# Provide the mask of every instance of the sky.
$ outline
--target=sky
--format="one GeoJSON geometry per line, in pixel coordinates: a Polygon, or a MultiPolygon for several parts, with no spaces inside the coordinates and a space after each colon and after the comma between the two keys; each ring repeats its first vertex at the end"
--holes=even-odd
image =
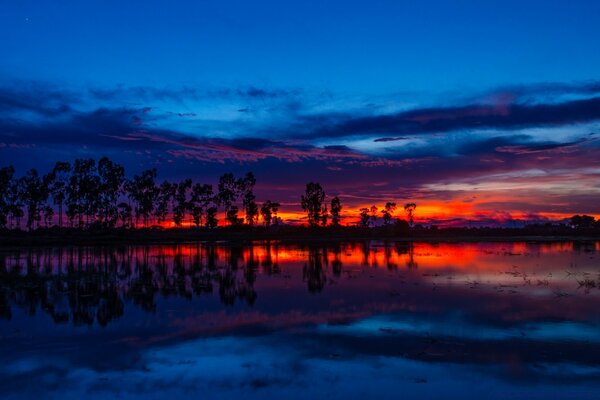
{"type": "Polygon", "coordinates": [[[307,181],[320,181],[329,196],[340,195],[348,217],[367,204],[381,207],[388,201],[417,203],[417,221],[446,225],[509,224],[517,220],[539,221],[556,220],[578,213],[600,214],[600,2],[594,1],[321,1],[25,1],[0,1],[0,166],[14,164],[20,174],[31,168],[47,170],[58,160],[107,156],[124,165],[130,176],[147,168],[158,168],[160,180],[189,178],[213,184],[222,173],[253,171],[257,178],[257,199],[281,201],[283,217],[292,222],[302,220],[299,198],[307,181]]]}

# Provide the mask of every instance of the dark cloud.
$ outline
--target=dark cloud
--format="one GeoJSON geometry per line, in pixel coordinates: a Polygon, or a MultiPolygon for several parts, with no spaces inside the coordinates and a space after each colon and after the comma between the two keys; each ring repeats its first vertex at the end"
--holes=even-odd
{"type": "Polygon", "coordinates": [[[522,85],[514,85],[497,88],[488,94],[494,97],[505,95],[510,95],[523,101],[532,100],[539,97],[552,96],[577,95],[594,95],[600,93],[600,81],[589,81],[585,82],[574,83],[554,82],[543,82],[538,84],[522,85]]]}
{"type": "MultiPolygon", "coordinates": [[[[430,183],[480,182],[487,176],[536,169],[544,170],[600,168],[600,144],[594,134],[573,135],[567,140],[549,140],[522,133],[517,128],[566,125],[600,119],[600,97],[541,104],[516,102],[515,97],[492,104],[474,104],[455,107],[424,108],[381,116],[355,117],[348,112],[333,112],[298,117],[302,102],[290,108],[281,120],[266,122],[255,115],[252,107],[242,116],[225,121],[202,119],[201,113],[165,111],[155,107],[154,99],[175,101],[190,96],[205,96],[206,92],[190,89],[163,91],[150,88],[119,88],[95,93],[96,101],[88,103],[68,90],[61,91],[46,85],[32,84],[0,88],[0,152],[3,164],[13,163],[20,172],[32,167],[44,169],[58,159],[110,156],[133,173],[143,168],[157,167],[164,178],[175,179],[192,175],[208,181],[224,172],[242,173],[251,168],[260,179],[262,195],[291,203],[295,203],[304,183],[316,178],[327,187],[328,193],[344,194],[350,204],[376,203],[381,199],[416,196],[437,201],[453,201],[466,195],[441,188],[429,191],[424,188],[430,183]],[[319,143],[322,139],[360,135],[384,144],[379,148],[364,150],[345,141],[328,140],[326,144],[319,143]],[[471,128],[491,128],[490,132],[461,132],[471,128]],[[139,104],[122,100],[138,96],[139,104]]],[[[592,210],[595,203],[592,198],[554,194],[543,201],[527,204],[512,200],[522,210],[556,212],[562,208],[576,212],[592,210]]],[[[213,95],[252,98],[284,98],[298,94],[293,91],[270,91],[251,86],[241,89],[225,89],[213,95]]],[[[594,94],[594,85],[578,88],[548,85],[544,90],[564,93],[577,90],[585,94],[594,94]]],[[[532,191],[546,179],[563,179],[550,173],[548,177],[530,178],[532,191]]],[[[484,206],[496,209],[509,209],[509,203],[489,200],[484,206]]],[[[590,172],[568,178],[570,182],[589,180],[590,172]]],[[[540,94],[545,88],[540,86],[529,90],[540,94]]]]}
{"type": "Polygon", "coordinates": [[[409,138],[407,137],[391,137],[387,138],[379,138],[374,140],[374,142],[387,142],[398,141],[402,141],[409,140],[409,138]]]}
{"type": "Polygon", "coordinates": [[[331,138],[361,135],[388,134],[403,134],[442,133],[456,131],[478,129],[499,129],[510,130],[546,126],[559,126],[600,120],[600,96],[587,99],[575,100],[554,104],[516,104],[482,105],[478,104],[455,107],[445,107],[418,109],[391,114],[355,118],[349,115],[321,115],[306,117],[299,127],[306,131],[297,133],[303,137],[318,138],[331,138]]]}
{"type": "Polygon", "coordinates": [[[118,86],[111,88],[93,88],[89,89],[90,96],[101,101],[129,100],[148,101],[170,101],[179,102],[218,99],[284,99],[301,95],[302,91],[298,89],[287,90],[281,89],[271,89],[252,86],[243,86],[235,88],[207,88],[183,86],[178,88],[161,88],[142,86],[118,86]]]}
{"type": "Polygon", "coordinates": [[[0,116],[4,114],[10,116],[14,113],[25,112],[29,112],[41,115],[47,117],[53,117],[62,115],[72,111],[71,103],[75,100],[70,93],[52,88],[43,84],[32,82],[18,82],[11,85],[5,86],[0,86],[0,116]]]}

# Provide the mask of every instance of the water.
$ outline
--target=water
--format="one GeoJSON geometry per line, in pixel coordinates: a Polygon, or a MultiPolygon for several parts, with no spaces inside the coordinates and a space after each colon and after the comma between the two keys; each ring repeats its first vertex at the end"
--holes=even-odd
{"type": "Polygon", "coordinates": [[[248,246],[197,244],[140,247],[64,248],[0,251],[0,392],[3,398],[161,398],[176,396],[211,398],[361,399],[374,397],[519,399],[599,398],[600,380],[600,242],[416,244],[373,242],[287,245],[261,242],[248,246]]]}

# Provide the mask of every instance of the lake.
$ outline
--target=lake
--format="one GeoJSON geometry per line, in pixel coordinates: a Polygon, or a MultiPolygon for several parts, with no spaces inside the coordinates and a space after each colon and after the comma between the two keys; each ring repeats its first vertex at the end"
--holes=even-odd
{"type": "Polygon", "coordinates": [[[512,243],[404,243],[369,241],[365,242],[284,244],[263,241],[248,245],[216,243],[147,246],[49,248],[0,251],[0,392],[2,398],[129,398],[150,399],[177,396],[209,398],[361,399],[370,398],[588,399],[600,397],[600,242],[512,243]]]}

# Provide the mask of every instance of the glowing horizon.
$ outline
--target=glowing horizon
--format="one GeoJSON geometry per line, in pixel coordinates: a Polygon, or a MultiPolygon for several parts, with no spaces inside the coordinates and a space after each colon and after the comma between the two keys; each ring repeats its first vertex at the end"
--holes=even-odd
{"type": "Polygon", "coordinates": [[[158,181],[191,178],[196,182],[214,184],[221,174],[253,171],[257,179],[256,193],[258,202],[268,199],[282,203],[280,215],[287,223],[300,224],[305,218],[297,203],[307,181],[319,182],[330,197],[338,195],[344,205],[345,223],[353,224],[361,207],[382,206],[388,201],[417,203],[416,222],[443,226],[506,225],[518,220],[535,222],[558,221],[576,214],[600,216],[600,101],[599,2],[557,2],[553,5],[509,1],[501,5],[473,3],[462,7],[434,0],[417,4],[382,2],[365,9],[360,3],[332,1],[325,5],[264,1],[262,6],[226,1],[217,3],[185,2],[177,7],[159,0],[144,4],[144,18],[134,18],[141,9],[137,3],[73,2],[61,0],[49,4],[27,1],[5,4],[0,19],[0,54],[0,153],[0,167],[15,165],[19,177],[31,168],[48,172],[55,161],[107,157],[125,166],[129,177],[151,167],[159,171],[158,181]]]}

